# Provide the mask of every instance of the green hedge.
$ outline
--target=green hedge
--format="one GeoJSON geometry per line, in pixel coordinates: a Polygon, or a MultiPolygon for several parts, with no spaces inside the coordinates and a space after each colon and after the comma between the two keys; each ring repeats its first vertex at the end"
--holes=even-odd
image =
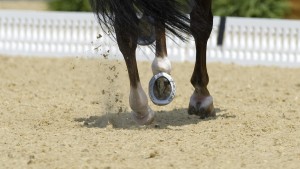
{"type": "MultiPolygon", "coordinates": [[[[219,16],[229,16],[250,17],[272,18],[282,18],[286,16],[290,10],[290,7],[289,0],[212,0],[212,6],[213,14],[219,16]]],[[[191,0],[177,0],[183,4],[186,4],[186,2],[191,0]]],[[[186,6],[183,7],[186,8],[186,6]]]]}
{"type": "Polygon", "coordinates": [[[89,0],[52,0],[48,2],[49,8],[50,10],[59,11],[91,11],[90,4],[89,5],[89,0]]]}
{"type": "Polygon", "coordinates": [[[232,16],[249,17],[253,17],[272,18],[282,18],[286,16],[290,9],[289,2],[288,0],[213,0],[213,9],[214,15],[223,16],[232,16]]]}
{"type": "MultiPolygon", "coordinates": [[[[288,0],[212,0],[213,4],[212,6],[214,15],[221,16],[230,16],[251,17],[274,18],[282,18],[286,16],[290,9],[289,2],[288,0]]],[[[49,7],[51,10],[64,11],[90,11],[91,9],[89,4],[89,0],[53,0],[49,2],[49,7]]],[[[184,4],[191,0],[176,0],[184,4]]],[[[188,6],[184,5],[183,7],[186,12],[188,7],[188,6]]]]}

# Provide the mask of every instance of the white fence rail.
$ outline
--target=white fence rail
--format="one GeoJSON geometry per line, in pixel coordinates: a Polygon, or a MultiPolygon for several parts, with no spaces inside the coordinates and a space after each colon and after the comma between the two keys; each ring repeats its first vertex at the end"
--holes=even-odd
{"type": "MultiPolygon", "coordinates": [[[[93,57],[109,53],[109,57],[118,58],[122,57],[115,42],[101,30],[92,13],[49,12],[19,11],[3,10],[0,13],[0,55],[34,56],[59,57],[65,56],[93,57]],[[99,34],[103,37],[97,38],[99,34]]],[[[227,19],[226,27],[224,37],[224,43],[222,47],[217,46],[217,37],[220,18],[215,16],[214,21],[214,27],[208,43],[208,61],[232,62],[249,65],[255,64],[300,67],[300,21],[290,20],[266,19],[235,18],[231,17],[227,19]]],[[[167,43],[169,56],[172,61],[194,61],[195,57],[194,41],[191,39],[188,43],[184,43],[174,37],[174,41],[168,39],[167,43]]],[[[152,60],[154,56],[153,52],[147,47],[140,47],[137,52],[137,58],[140,60],[152,60]]]]}

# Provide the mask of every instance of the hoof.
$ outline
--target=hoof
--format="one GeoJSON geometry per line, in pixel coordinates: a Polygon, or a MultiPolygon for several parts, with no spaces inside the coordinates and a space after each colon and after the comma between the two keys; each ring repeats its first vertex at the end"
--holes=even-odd
{"type": "Polygon", "coordinates": [[[154,119],[155,115],[155,113],[150,109],[152,108],[148,107],[148,111],[145,113],[146,112],[140,113],[133,112],[133,119],[140,125],[148,125],[152,123],[154,119]]]}
{"type": "Polygon", "coordinates": [[[153,76],[149,83],[149,95],[152,102],[156,105],[162,106],[165,105],[169,104],[173,99],[175,96],[176,91],[176,87],[174,82],[171,76],[166,73],[161,72],[153,76]]]}
{"type": "Polygon", "coordinates": [[[200,116],[201,119],[204,119],[208,117],[212,117],[216,116],[216,115],[213,104],[213,98],[211,96],[207,96],[198,98],[193,95],[192,96],[189,103],[188,114],[191,115],[195,115],[200,116]]]}

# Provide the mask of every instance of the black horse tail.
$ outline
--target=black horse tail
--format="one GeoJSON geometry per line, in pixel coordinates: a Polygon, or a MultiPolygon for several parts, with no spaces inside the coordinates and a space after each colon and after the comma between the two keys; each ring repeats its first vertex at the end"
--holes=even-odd
{"type": "Polygon", "coordinates": [[[95,13],[100,24],[102,28],[107,28],[110,32],[114,32],[114,27],[121,27],[117,29],[120,29],[129,32],[133,33],[137,31],[139,26],[139,19],[137,15],[141,14],[146,15],[152,17],[156,21],[164,22],[167,30],[178,37],[182,40],[186,40],[187,36],[191,34],[189,24],[190,24],[190,20],[186,14],[182,10],[182,4],[177,1],[179,0],[90,0],[90,3],[94,13],[95,13]]]}

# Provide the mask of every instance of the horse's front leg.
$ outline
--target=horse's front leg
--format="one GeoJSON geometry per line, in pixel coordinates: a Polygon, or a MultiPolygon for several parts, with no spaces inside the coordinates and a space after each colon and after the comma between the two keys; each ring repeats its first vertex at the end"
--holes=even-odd
{"type": "Polygon", "coordinates": [[[213,16],[211,10],[211,0],[196,0],[195,5],[190,15],[191,21],[191,28],[192,34],[195,39],[196,47],[196,61],[193,74],[191,80],[192,85],[194,86],[195,90],[190,99],[189,107],[188,112],[190,114],[194,114],[199,115],[202,119],[210,116],[215,116],[215,113],[213,103],[213,99],[209,92],[207,88],[209,81],[209,77],[207,72],[206,61],[206,56],[207,42],[211,32],[212,28],[213,20],[213,16]]]}
{"type": "Polygon", "coordinates": [[[152,63],[152,69],[153,75],[156,75],[157,73],[164,72],[170,74],[171,72],[171,63],[167,56],[166,40],[166,36],[164,23],[159,21],[155,21],[155,27],[156,43],[155,56],[156,56],[153,62],[152,63]]]}
{"type": "MultiPolygon", "coordinates": [[[[154,113],[148,105],[148,101],[147,96],[142,87],[140,82],[135,53],[137,46],[137,39],[138,35],[134,33],[138,31],[127,31],[120,28],[123,28],[123,26],[117,25],[115,28],[118,46],[125,60],[128,71],[130,82],[130,91],[129,100],[130,106],[133,111],[133,116],[136,122],[142,125],[150,124],[153,120],[155,114],[154,113]]],[[[114,23],[117,24],[119,23],[114,23]]]]}
{"type": "Polygon", "coordinates": [[[175,85],[170,75],[171,71],[171,63],[167,56],[166,40],[165,31],[165,27],[164,22],[163,22],[156,20],[155,23],[156,48],[155,53],[155,58],[152,63],[152,71],[154,76],[152,79],[153,81],[153,78],[157,77],[157,80],[154,82],[150,82],[150,87],[149,85],[150,93],[150,97],[152,100],[154,104],[161,105],[165,105],[170,103],[174,97],[175,95],[175,85]]]}

